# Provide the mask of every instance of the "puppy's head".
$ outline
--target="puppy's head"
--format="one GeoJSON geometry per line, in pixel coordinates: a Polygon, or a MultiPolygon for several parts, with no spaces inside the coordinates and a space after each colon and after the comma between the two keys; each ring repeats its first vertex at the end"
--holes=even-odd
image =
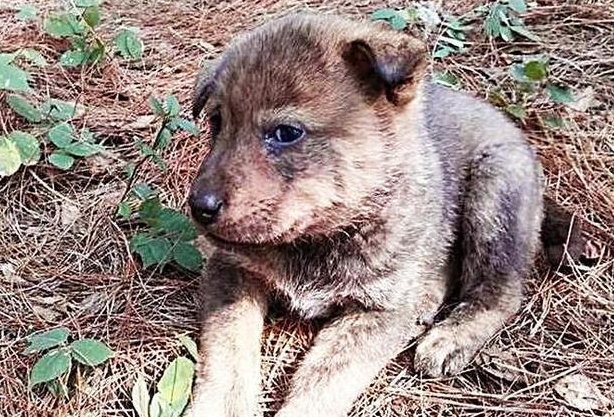
{"type": "Polygon", "coordinates": [[[194,217],[214,239],[233,243],[266,244],[290,242],[300,237],[326,235],[371,218],[383,207],[399,176],[399,142],[396,116],[402,113],[409,118],[418,96],[425,66],[423,45],[409,36],[374,25],[315,15],[293,15],[270,23],[249,33],[239,40],[199,77],[194,97],[193,112],[196,118],[204,109],[210,126],[211,151],[203,162],[191,192],[190,203],[194,217]]]}

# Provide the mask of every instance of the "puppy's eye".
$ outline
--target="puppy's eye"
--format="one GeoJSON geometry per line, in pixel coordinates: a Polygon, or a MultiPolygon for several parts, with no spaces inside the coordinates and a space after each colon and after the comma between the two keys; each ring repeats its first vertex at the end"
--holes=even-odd
{"type": "Polygon", "coordinates": [[[305,134],[304,130],[300,128],[288,125],[281,124],[265,134],[265,140],[268,142],[273,142],[282,145],[289,145],[293,144],[297,142],[303,138],[305,134]]]}
{"type": "Polygon", "coordinates": [[[209,121],[211,136],[215,137],[219,134],[221,130],[222,122],[221,116],[219,112],[213,112],[209,117],[209,121]]]}

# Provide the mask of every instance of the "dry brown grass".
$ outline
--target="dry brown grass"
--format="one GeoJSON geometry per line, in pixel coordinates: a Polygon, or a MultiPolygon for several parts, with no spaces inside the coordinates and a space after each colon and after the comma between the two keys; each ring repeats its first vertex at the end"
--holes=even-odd
{"type": "MultiPolygon", "coordinates": [[[[194,292],[196,277],[169,270],[150,272],[140,270],[127,249],[128,225],[120,223],[111,215],[125,184],[121,171],[124,161],[137,155],[131,137],[150,135],[155,127],[135,128],[131,123],[149,112],[146,101],[149,94],[173,92],[187,105],[200,60],[217,55],[233,34],[291,8],[305,6],[364,17],[384,2],[363,0],[322,2],[281,0],[187,1],[133,1],[105,0],[103,32],[110,32],[120,25],[139,26],[147,48],[144,63],[131,65],[110,59],[101,68],[66,70],[54,64],[35,74],[40,93],[85,103],[89,110],[81,121],[103,138],[111,151],[104,157],[82,162],[65,174],[43,163],[0,181],[0,264],[16,266],[16,276],[0,273],[0,414],[8,416],[133,415],[128,394],[138,373],[156,381],[166,364],[181,351],[174,334],[195,330],[194,292]],[[77,388],[69,401],[55,398],[41,390],[30,392],[25,377],[35,358],[21,354],[27,333],[62,324],[78,335],[105,340],[117,354],[106,365],[77,380],[77,388]]],[[[580,92],[591,86],[600,104],[586,112],[563,109],[564,117],[571,122],[567,130],[555,133],[543,128],[539,119],[553,107],[546,101],[536,101],[523,128],[540,153],[548,178],[548,193],[586,222],[596,265],[576,268],[567,274],[539,267],[528,282],[526,302],[521,312],[492,341],[480,360],[459,376],[440,380],[422,379],[411,370],[411,348],[384,371],[357,403],[352,416],[459,415],[577,415],[552,390],[557,378],[568,373],[581,373],[592,379],[606,397],[614,400],[614,260],[610,251],[614,238],[614,12],[611,0],[542,0],[527,14],[526,23],[544,39],[540,46],[533,43],[491,44],[475,32],[469,52],[434,64],[461,78],[464,88],[484,97],[497,86],[505,86],[509,62],[525,54],[548,53],[554,78],[580,92]]],[[[269,415],[278,407],[290,375],[315,330],[309,325],[289,319],[272,319],[263,338],[263,404],[269,415]]],[[[164,187],[167,204],[183,207],[190,176],[206,149],[199,140],[182,137],[166,155],[171,168],[165,176],[150,168],[142,175],[164,187]]],[[[41,34],[36,24],[16,21],[10,4],[0,4],[0,52],[22,47],[36,47],[53,63],[64,44],[41,34]]],[[[3,134],[21,125],[6,108],[0,93],[0,129],[3,134]]],[[[444,9],[457,14],[483,2],[471,0],[443,1],[444,9]]],[[[43,11],[53,6],[48,1],[36,1],[43,11]]]]}

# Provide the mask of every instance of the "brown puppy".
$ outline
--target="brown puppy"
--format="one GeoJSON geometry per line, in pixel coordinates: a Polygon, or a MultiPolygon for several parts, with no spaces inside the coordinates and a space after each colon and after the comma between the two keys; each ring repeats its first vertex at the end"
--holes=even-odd
{"type": "Polygon", "coordinates": [[[409,36],[374,25],[315,15],[294,15],[267,24],[238,40],[198,81],[194,105],[195,116],[205,109],[212,129],[212,148],[193,186],[189,203],[211,246],[202,288],[202,329],[199,364],[191,415],[202,417],[244,417],[258,415],[260,337],[269,297],[279,297],[305,318],[330,317],[294,377],[290,393],[278,417],[345,417],[356,397],[367,387],[377,373],[413,339],[422,336],[415,353],[416,369],[433,377],[457,373],[520,306],[523,278],[531,267],[538,244],[542,210],[541,167],[518,129],[494,108],[469,96],[436,87],[426,80],[425,46],[409,36]],[[456,290],[458,303],[444,320],[432,324],[446,298],[456,290]]]}

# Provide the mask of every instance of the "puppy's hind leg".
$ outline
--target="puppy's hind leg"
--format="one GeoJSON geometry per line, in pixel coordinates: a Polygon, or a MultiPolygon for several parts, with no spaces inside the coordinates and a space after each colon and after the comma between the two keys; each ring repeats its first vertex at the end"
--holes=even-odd
{"type": "Polygon", "coordinates": [[[542,190],[539,166],[531,150],[523,143],[491,144],[482,148],[472,161],[468,171],[468,185],[464,196],[461,229],[461,259],[462,265],[460,302],[447,318],[429,330],[416,349],[415,364],[417,370],[433,377],[456,374],[466,366],[485,342],[501,328],[507,319],[519,309],[522,295],[522,280],[529,270],[537,247],[539,230],[542,214],[542,190]]]}

